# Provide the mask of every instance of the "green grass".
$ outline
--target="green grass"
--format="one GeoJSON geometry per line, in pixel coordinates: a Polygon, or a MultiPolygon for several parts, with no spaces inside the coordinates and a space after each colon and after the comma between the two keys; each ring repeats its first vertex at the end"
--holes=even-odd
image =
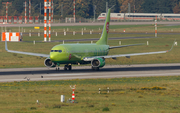
{"type": "MultiPolygon", "coordinates": [[[[154,33],[155,31],[155,25],[153,24],[151,25],[110,25],[110,32],[123,32],[123,31],[125,28],[126,32],[130,33],[134,32],[135,33],[154,33]]],[[[72,32],[74,31],[78,32],[82,31],[83,28],[84,32],[90,32],[88,31],[93,30],[95,32],[99,32],[101,33],[103,26],[104,25],[99,25],[97,26],[52,26],[51,29],[53,33],[53,31],[56,32],[63,32],[64,30],[68,32],[72,32]]],[[[7,27],[6,30],[8,31],[10,30],[14,32],[18,32],[21,31],[21,32],[25,30],[26,33],[33,32],[39,32],[39,31],[43,33],[44,31],[44,27],[40,27],[40,29],[34,29],[34,27],[7,27]]],[[[159,34],[161,32],[179,32],[180,28],[180,25],[174,26],[158,25],[158,30],[159,34]],[[171,31],[172,30],[174,31],[171,31]]],[[[47,29],[49,29],[48,26],[47,29]]],[[[6,29],[4,28],[3,28],[4,30],[6,29]]]]}
{"type": "Polygon", "coordinates": [[[115,113],[123,112],[121,113],[138,112],[136,113],[143,112],[151,113],[162,112],[166,113],[173,112],[180,112],[179,102],[180,104],[180,87],[179,83],[180,77],[178,76],[170,76],[168,77],[153,77],[125,78],[103,79],[80,79],[72,80],[50,81],[28,82],[20,82],[0,83],[0,99],[1,97],[0,106],[1,112],[5,113],[6,112],[35,112],[39,113],[46,112],[61,112],[66,113],[73,112],[77,113],[82,112],[97,112],[97,113],[105,111],[109,108],[109,112],[115,113]],[[76,84],[75,94],[75,98],[78,103],[60,103],[60,95],[65,95],[65,101],[67,101],[70,97],[71,99],[72,89],[68,86],[76,84]],[[111,88],[110,89],[110,93],[107,93],[107,87],[111,88]],[[99,88],[101,88],[101,94],[97,93],[99,88]],[[36,100],[39,100],[39,104],[36,104],[36,100]]]}
{"type": "MultiPolygon", "coordinates": [[[[166,35],[165,35],[160,36],[165,38],[161,38],[141,39],[133,39],[113,40],[109,40],[108,42],[110,46],[115,46],[119,45],[119,41],[121,41],[122,45],[131,44],[141,43],[145,43],[145,45],[143,45],[138,46],[115,49],[110,50],[109,54],[117,54],[136,53],[145,52],[156,51],[169,50],[171,47],[175,38],[178,42],[179,41],[178,37],[180,36],[178,35],[170,35],[172,36],[166,35]],[[148,42],[149,40],[149,46],[146,45],[147,40],[148,42]]],[[[164,54],[147,55],[141,56],[134,56],[129,59],[128,59],[124,57],[117,58],[117,60],[110,59],[106,59],[106,64],[119,64],[117,65],[126,64],[144,64],[149,63],[147,64],[156,63],[176,63],[180,61],[179,45],[175,46],[171,52],[164,54]]],[[[0,58],[0,68],[7,68],[28,67],[43,67],[44,65],[44,58],[37,57],[25,55],[9,53],[6,52],[4,48],[4,42],[0,42],[1,53],[0,58]]],[[[52,47],[58,44],[59,44],[59,42],[49,43],[45,43],[41,42],[41,43],[36,42],[35,46],[32,42],[8,42],[8,48],[11,50],[25,51],[38,53],[42,53],[49,54],[50,51],[52,47]]],[[[91,43],[89,42],[78,42],[81,43],[91,43]]],[[[73,42],[69,42],[67,43],[71,43],[73,42]]]]}

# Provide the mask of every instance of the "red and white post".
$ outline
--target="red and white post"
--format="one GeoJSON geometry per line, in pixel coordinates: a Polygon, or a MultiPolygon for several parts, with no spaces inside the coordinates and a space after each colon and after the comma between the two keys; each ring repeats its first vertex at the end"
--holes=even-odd
{"type": "Polygon", "coordinates": [[[155,24],[155,37],[157,37],[157,17],[156,15],[155,24]]]}
{"type": "Polygon", "coordinates": [[[49,0],[49,41],[51,41],[51,0],[49,0]]]}
{"type": "Polygon", "coordinates": [[[74,103],[75,97],[74,90],[73,88],[72,97],[72,103],[74,103]]]}
{"type": "Polygon", "coordinates": [[[52,0],[51,7],[51,23],[53,23],[53,0],[52,0]]]}
{"type": "Polygon", "coordinates": [[[8,4],[13,4],[10,2],[2,2],[2,4],[6,4],[6,15],[5,19],[6,17],[6,22],[4,23],[8,23],[8,4]]]}
{"type": "Polygon", "coordinates": [[[31,13],[31,1],[29,0],[29,19],[30,21],[31,13]]]}
{"type": "Polygon", "coordinates": [[[76,89],[76,85],[75,84],[72,88],[71,86],[69,87],[73,90],[72,93],[72,103],[74,103],[75,99],[74,89],[75,90],[76,89]]]}
{"type": "Polygon", "coordinates": [[[44,40],[46,43],[47,39],[47,34],[46,30],[47,24],[47,0],[44,0],[44,40]]]}
{"type": "Polygon", "coordinates": [[[73,7],[74,7],[73,12],[74,24],[76,22],[75,17],[75,0],[73,0],[73,7]]]}
{"type": "Polygon", "coordinates": [[[6,3],[6,23],[8,23],[8,19],[7,21],[8,17],[8,3],[6,3]]]}
{"type": "Polygon", "coordinates": [[[25,2],[25,25],[27,22],[27,18],[26,5],[26,0],[25,2]]]}

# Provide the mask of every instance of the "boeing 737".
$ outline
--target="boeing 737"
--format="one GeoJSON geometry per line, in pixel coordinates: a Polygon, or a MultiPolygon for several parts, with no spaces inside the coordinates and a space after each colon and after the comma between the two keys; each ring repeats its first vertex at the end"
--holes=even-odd
{"type": "Polygon", "coordinates": [[[108,55],[108,53],[110,49],[126,47],[138,45],[140,45],[141,44],[124,45],[120,46],[116,46],[110,47],[107,43],[107,39],[109,31],[110,17],[110,13],[111,9],[108,9],[107,15],[106,18],[102,32],[100,39],[97,42],[93,44],[60,44],[55,46],[51,49],[50,54],[44,54],[25,52],[10,50],[8,50],[7,43],[7,41],[5,41],[5,48],[7,52],[22,54],[29,55],[37,56],[41,57],[45,57],[44,65],[48,67],[56,67],[57,70],[59,70],[59,68],[60,64],[64,64],[64,70],[70,70],[72,69],[71,65],[74,64],[91,64],[93,70],[99,70],[99,68],[102,68],[105,64],[105,59],[108,58],[114,58],[112,59],[119,57],[127,57],[139,55],[144,55],[155,54],[166,53],[172,50],[173,46],[172,47],[170,50],[162,51],[151,52],[139,53],[126,54],[112,55],[108,55]]]}

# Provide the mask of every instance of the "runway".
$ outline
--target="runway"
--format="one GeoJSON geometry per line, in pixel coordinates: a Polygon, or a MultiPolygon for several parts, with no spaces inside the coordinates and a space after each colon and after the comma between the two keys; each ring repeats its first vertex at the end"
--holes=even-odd
{"type": "Polygon", "coordinates": [[[45,68],[47,67],[39,68],[25,68],[5,69],[0,69],[0,82],[5,82],[24,81],[28,81],[26,80],[35,81],[54,80],[63,80],[80,79],[84,79],[109,78],[113,78],[132,77],[142,77],[161,76],[179,76],[180,74],[180,63],[175,63],[171,64],[149,64],[129,65],[108,65],[102,68],[98,71],[95,71],[91,70],[91,66],[73,66],[71,71],[64,71],[62,66],[60,69],[62,70],[56,71],[55,68],[45,68]]]}

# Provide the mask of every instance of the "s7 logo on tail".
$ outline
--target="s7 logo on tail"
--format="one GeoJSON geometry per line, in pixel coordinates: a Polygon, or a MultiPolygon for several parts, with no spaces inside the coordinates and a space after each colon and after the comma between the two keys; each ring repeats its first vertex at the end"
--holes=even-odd
{"type": "Polygon", "coordinates": [[[106,25],[106,30],[108,34],[109,28],[109,22],[107,22],[106,25]]]}

